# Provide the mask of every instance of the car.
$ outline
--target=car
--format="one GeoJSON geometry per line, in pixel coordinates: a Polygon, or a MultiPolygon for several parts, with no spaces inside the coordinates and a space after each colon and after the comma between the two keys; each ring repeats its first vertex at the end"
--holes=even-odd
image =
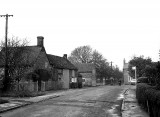
{"type": "Polygon", "coordinates": [[[137,81],[135,80],[137,79],[131,79],[130,83],[131,85],[135,85],[137,81]]]}
{"type": "Polygon", "coordinates": [[[149,79],[146,77],[140,77],[137,79],[137,83],[149,83],[149,79]]]}

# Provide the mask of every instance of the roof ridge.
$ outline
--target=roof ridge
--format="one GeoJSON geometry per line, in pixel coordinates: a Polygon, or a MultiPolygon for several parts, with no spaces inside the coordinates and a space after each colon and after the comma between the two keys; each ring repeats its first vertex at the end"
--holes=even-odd
{"type": "Polygon", "coordinates": [[[63,57],[56,55],[51,54],[47,54],[47,55],[52,56],[63,58],[63,57]]]}

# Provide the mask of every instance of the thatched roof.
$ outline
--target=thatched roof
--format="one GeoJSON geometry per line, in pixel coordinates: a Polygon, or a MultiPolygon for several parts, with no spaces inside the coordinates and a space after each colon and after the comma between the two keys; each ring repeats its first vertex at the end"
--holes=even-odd
{"type": "Polygon", "coordinates": [[[65,69],[77,70],[77,68],[67,59],[63,57],[55,56],[56,55],[47,54],[48,59],[51,65],[56,68],[65,69]]]}

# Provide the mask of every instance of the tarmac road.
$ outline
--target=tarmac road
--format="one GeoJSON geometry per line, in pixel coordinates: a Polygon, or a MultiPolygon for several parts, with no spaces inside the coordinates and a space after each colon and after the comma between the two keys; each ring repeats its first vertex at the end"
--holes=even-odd
{"type": "Polygon", "coordinates": [[[80,90],[75,91],[76,89],[65,94],[65,92],[62,96],[54,98],[48,100],[23,107],[10,111],[1,114],[2,117],[104,117],[121,116],[121,110],[122,98],[124,97],[121,97],[126,88],[125,86],[101,86],[97,87],[92,87],[80,90]]]}

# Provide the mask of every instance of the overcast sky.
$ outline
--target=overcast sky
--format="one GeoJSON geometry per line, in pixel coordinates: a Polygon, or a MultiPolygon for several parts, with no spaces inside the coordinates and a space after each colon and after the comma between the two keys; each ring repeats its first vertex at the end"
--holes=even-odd
{"type": "MultiPolygon", "coordinates": [[[[118,65],[122,69],[123,65],[123,61],[124,57],[128,62],[133,55],[140,56],[138,55],[143,55],[146,57],[151,57],[153,61],[158,61],[159,57],[158,54],[160,47],[160,1],[146,0],[3,0],[0,4],[0,15],[6,15],[4,14],[15,15],[9,18],[9,37],[16,36],[20,38],[26,38],[30,41],[30,45],[36,45],[37,41],[36,36],[44,36],[44,43],[47,53],[60,56],[63,56],[63,54],[68,54],[77,47],[86,45],[90,45],[94,49],[100,52],[109,62],[113,60],[113,65],[118,65]]],[[[5,31],[5,18],[0,17],[0,40],[4,39],[5,31]]]]}

